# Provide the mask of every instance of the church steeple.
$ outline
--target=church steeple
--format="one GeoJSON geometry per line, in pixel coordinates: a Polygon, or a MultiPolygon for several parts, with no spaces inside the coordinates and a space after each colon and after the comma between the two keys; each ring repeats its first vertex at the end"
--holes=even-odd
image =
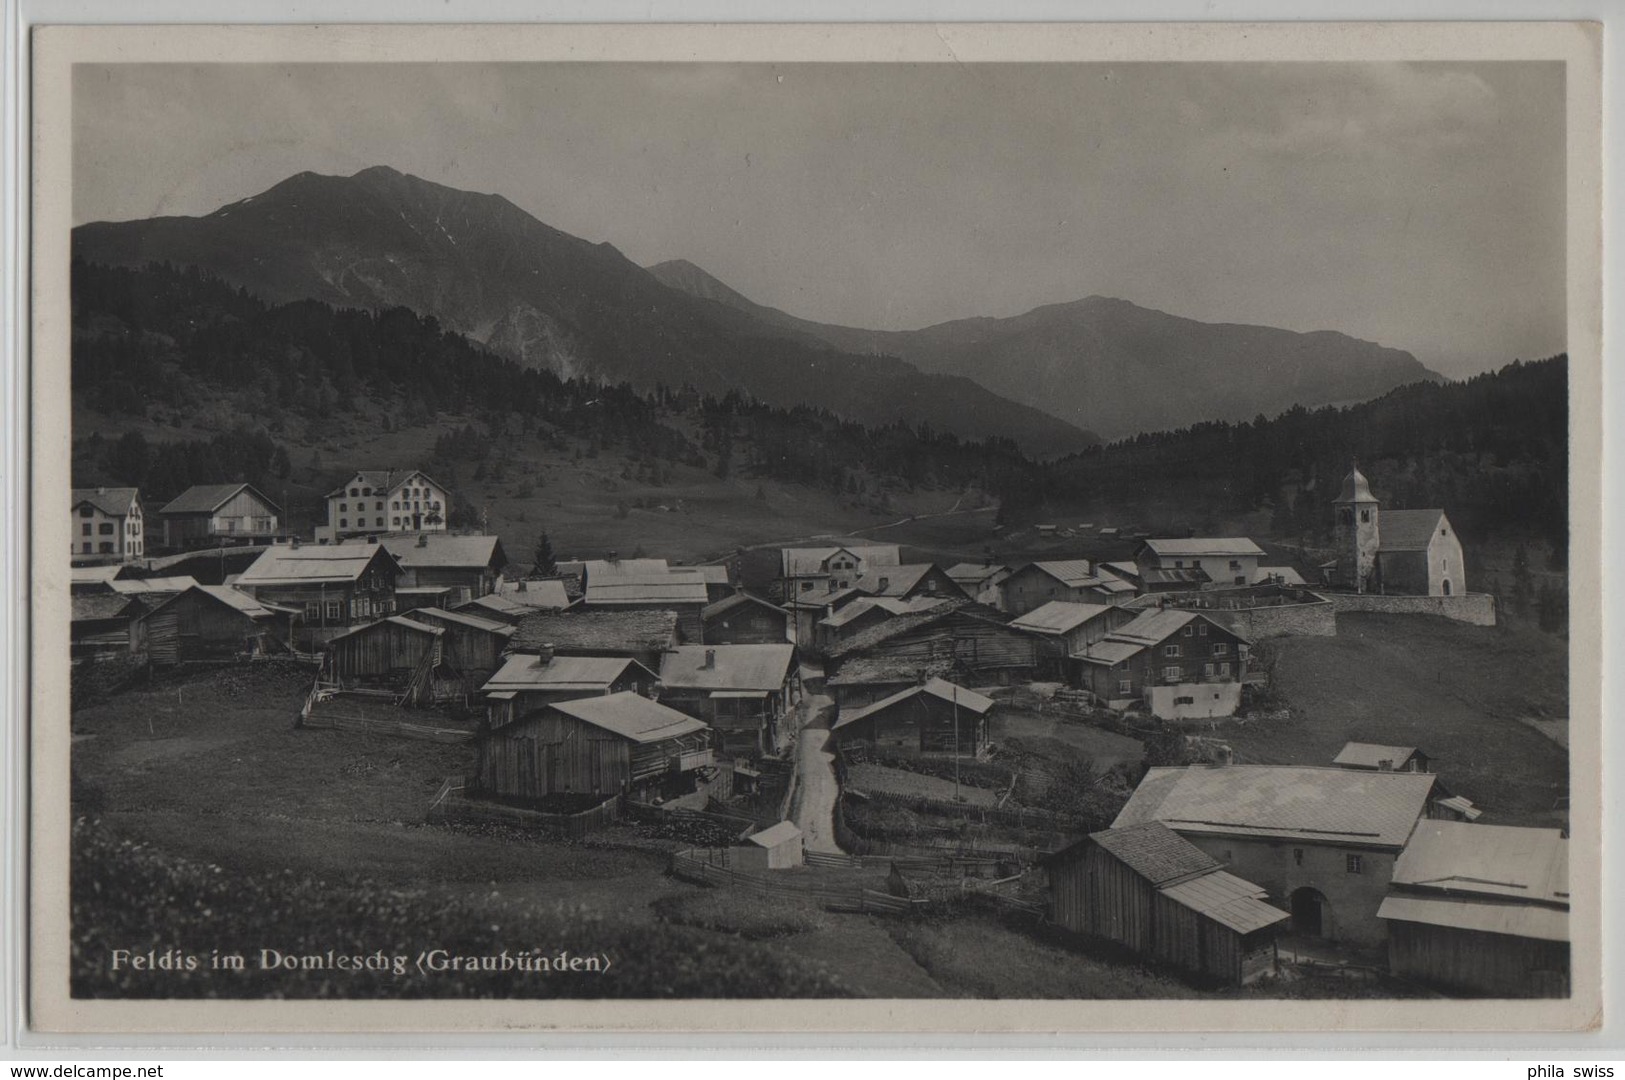
{"type": "Polygon", "coordinates": [[[1354,462],[1334,504],[1336,516],[1337,570],[1337,584],[1363,593],[1372,586],[1380,539],[1379,524],[1380,504],[1371,491],[1368,481],[1354,462]]]}

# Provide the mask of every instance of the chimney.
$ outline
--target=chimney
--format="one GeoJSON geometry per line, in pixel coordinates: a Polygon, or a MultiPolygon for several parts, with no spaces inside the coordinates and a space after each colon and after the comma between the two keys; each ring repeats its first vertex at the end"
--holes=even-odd
{"type": "Polygon", "coordinates": [[[294,535],[289,538],[289,545],[291,549],[298,549],[301,545],[301,537],[294,535]]]}
{"type": "Polygon", "coordinates": [[[107,488],[100,486],[97,489],[97,495],[105,495],[107,488]]]}
{"type": "Polygon", "coordinates": [[[428,548],[428,539],[427,534],[420,534],[416,546],[419,548],[428,548]]]}
{"type": "Polygon", "coordinates": [[[715,668],[716,652],[714,648],[707,648],[705,652],[705,658],[703,666],[703,670],[711,670],[715,668]]]}
{"type": "Polygon", "coordinates": [[[1220,744],[1214,748],[1213,757],[1215,763],[1226,766],[1234,764],[1234,752],[1232,747],[1227,744],[1220,744]]]}
{"type": "Polygon", "coordinates": [[[540,645],[537,652],[539,664],[544,665],[550,664],[554,658],[555,652],[555,645],[550,643],[540,645]]]}
{"type": "Polygon", "coordinates": [[[527,592],[527,580],[520,578],[517,583],[516,592],[527,592]]]}
{"type": "Polygon", "coordinates": [[[1394,770],[1394,761],[1390,759],[1383,759],[1378,761],[1378,767],[1379,771],[1390,772],[1394,770]]]}
{"type": "Polygon", "coordinates": [[[612,550],[608,552],[607,561],[612,564],[620,562],[618,550],[612,550]]]}

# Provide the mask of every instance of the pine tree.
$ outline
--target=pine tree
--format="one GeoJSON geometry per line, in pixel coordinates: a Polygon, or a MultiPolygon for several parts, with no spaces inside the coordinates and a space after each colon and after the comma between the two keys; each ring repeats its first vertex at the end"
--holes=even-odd
{"type": "Polygon", "coordinates": [[[536,577],[546,577],[555,575],[557,571],[556,557],[547,531],[541,531],[538,536],[533,552],[533,567],[532,574],[536,577]]]}

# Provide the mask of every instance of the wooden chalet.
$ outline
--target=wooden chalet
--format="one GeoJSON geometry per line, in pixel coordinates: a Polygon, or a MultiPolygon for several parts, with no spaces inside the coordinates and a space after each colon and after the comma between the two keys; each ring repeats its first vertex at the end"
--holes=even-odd
{"type": "Polygon", "coordinates": [[[426,704],[438,699],[447,700],[466,692],[459,680],[453,687],[438,686],[434,676],[444,657],[442,640],[446,635],[444,628],[404,616],[393,615],[339,634],[327,641],[320,681],[344,691],[376,691],[392,693],[404,704],[426,704]]]}
{"type": "Polygon", "coordinates": [[[522,600],[506,594],[493,593],[458,604],[437,604],[459,612],[494,621],[498,621],[517,626],[524,618],[537,612],[539,608],[528,605],[522,600]]]}
{"type": "Polygon", "coordinates": [[[661,699],[679,709],[707,721],[712,726],[720,752],[753,756],[775,753],[783,719],[799,695],[798,670],[792,645],[784,644],[680,646],[664,654],[660,668],[661,699]]]}
{"type": "Polygon", "coordinates": [[[386,548],[403,569],[396,588],[447,590],[445,602],[437,606],[454,607],[493,593],[507,559],[498,536],[460,535],[440,531],[414,534],[396,534],[346,540],[344,546],[375,544],[386,548]]]}
{"type": "Polygon", "coordinates": [[[707,605],[702,611],[703,639],[708,644],[782,644],[790,641],[790,613],[783,608],[748,593],[739,592],[707,605]]]}
{"type": "Polygon", "coordinates": [[[1416,748],[1357,742],[1347,742],[1333,759],[1332,764],[1340,768],[1376,771],[1430,772],[1428,756],[1416,748]]]}
{"type": "Polygon", "coordinates": [[[1570,992],[1570,955],[1568,843],[1559,830],[1470,824],[1440,819],[1421,822],[1394,867],[1390,890],[1377,915],[1386,924],[1389,965],[1394,974],[1451,992],[1493,997],[1567,997],[1570,992]]]}
{"type": "Polygon", "coordinates": [[[793,619],[792,640],[800,651],[816,651],[818,624],[868,594],[863,589],[850,587],[831,591],[809,591],[789,596],[784,605],[793,619]]]}
{"type": "Polygon", "coordinates": [[[896,617],[856,634],[829,651],[829,663],[836,673],[854,658],[883,659],[900,668],[921,668],[933,661],[947,660],[977,684],[1008,684],[1031,680],[1039,668],[1038,642],[1033,636],[1011,629],[1004,614],[962,601],[949,601],[926,610],[896,617]]]}
{"type": "Polygon", "coordinates": [[[195,585],[159,603],[145,618],[147,645],[152,664],[163,665],[209,660],[227,660],[264,655],[281,648],[288,616],[263,605],[247,594],[227,586],[195,585]]]}
{"type": "Polygon", "coordinates": [[[1436,815],[1432,800],[1436,778],[1430,774],[1360,771],[1308,766],[1224,765],[1150,768],[1112,825],[1116,829],[1158,820],[1237,874],[1260,885],[1276,905],[1291,912],[1293,933],[1374,949],[1384,945],[1388,934],[1377,913],[1387,895],[1395,864],[1419,823],[1436,815]]]}
{"type": "Polygon", "coordinates": [[[536,653],[550,651],[561,656],[618,656],[636,659],[650,670],[658,671],[664,655],[678,645],[676,613],[668,611],[597,611],[573,608],[565,612],[528,612],[519,622],[510,644],[510,651],[536,653]]]}
{"type": "Polygon", "coordinates": [[[71,595],[70,656],[75,661],[107,654],[144,651],[146,643],[144,617],[150,609],[139,597],[105,593],[71,595]]]}
{"type": "Polygon", "coordinates": [[[889,597],[860,597],[817,623],[813,641],[816,651],[827,655],[860,633],[896,617],[928,611],[948,601],[944,598],[920,597],[909,599],[889,597]]]}
{"type": "Polygon", "coordinates": [[[1055,600],[1092,604],[1125,602],[1135,595],[1134,587],[1115,575],[1102,572],[1086,559],[1030,562],[1013,571],[999,585],[1003,599],[1001,609],[1013,615],[1022,615],[1055,600]]]}
{"type": "Polygon", "coordinates": [[[1004,564],[982,563],[961,563],[948,568],[946,573],[972,601],[994,607],[999,607],[1002,601],[1001,582],[1010,575],[1012,568],[1004,564]]]}
{"type": "Polygon", "coordinates": [[[523,801],[540,800],[555,793],[622,795],[641,801],[679,797],[693,791],[700,773],[714,768],[709,732],[704,722],[627,690],[610,695],[552,703],[479,740],[470,788],[473,793],[523,801]]]}
{"type": "Polygon", "coordinates": [[[652,698],[658,679],[655,672],[630,657],[598,657],[512,653],[481,689],[488,706],[489,725],[494,729],[501,728],[553,702],[630,692],[652,698]]]}
{"type": "Polygon", "coordinates": [[[1132,622],[1137,613],[1123,606],[1111,604],[1086,604],[1068,601],[1051,601],[1011,621],[1009,628],[1034,635],[1038,641],[1043,660],[1043,673],[1065,678],[1068,666],[1067,659],[1106,637],[1112,631],[1132,622]]]}
{"type": "Polygon", "coordinates": [[[989,717],[995,703],[989,698],[941,679],[932,679],[924,684],[908,688],[874,703],[849,711],[842,711],[832,729],[837,743],[843,747],[861,745],[881,754],[977,756],[986,746],[989,738],[989,717]]]}
{"type": "Polygon", "coordinates": [[[902,690],[922,684],[930,678],[964,679],[968,675],[960,670],[951,658],[934,659],[921,664],[882,658],[855,657],[844,661],[837,672],[825,679],[826,689],[839,710],[851,710],[886,698],[902,690]]]}
{"type": "Polygon", "coordinates": [[[515,631],[514,626],[464,613],[434,608],[420,608],[407,613],[406,617],[445,630],[441,639],[442,660],[435,674],[436,681],[454,679],[462,683],[462,695],[473,694],[502,665],[504,654],[515,631]]]}
{"type": "Polygon", "coordinates": [[[1068,930],[1117,942],[1153,961],[1168,965],[1204,980],[1239,986],[1275,969],[1275,936],[1290,915],[1266,902],[1266,890],[1224,870],[1220,862],[1161,823],[1152,821],[1095,833],[1046,858],[1054,922],[1068,930]]]}
{"type": "Polygon", "coordinates": [[[1143,611],[1069,657],[1068,682],[1090,691],[1096,700],[1110,708],[1126,709],[1141,701],[1157,717],[1168,719],[1223,717],[1233,715],[1239,705],[1251,642],[1207,615],[1190,609],[1163,608],[1143,611]]]}
{"type": "Polygon", "coordinates": [[[267,607],[290,610],[291,635],[298,649],[313,649],[352,628],[392,615],[396,610],[395,589],[402,572],[399,564],[384,546],[347,544],[320,546],[278,545],[263,551],[233,585],[267,607]]]}
{"type": "Polygon", "coordinates": [[[951,599],[971,599],[944,570],[933,564],[903,564],[876,568],[865,578],[864,587],[874,595],[904,600],[919,597],[951,599]]]}
{"type": "Polygon", "coordinates": [[[162,525],[164,547],[177,551],[208,547],[249,545],[270,543],[279,533],[280,507],[247,482],[191,486],[157,512],[162,525]]]}

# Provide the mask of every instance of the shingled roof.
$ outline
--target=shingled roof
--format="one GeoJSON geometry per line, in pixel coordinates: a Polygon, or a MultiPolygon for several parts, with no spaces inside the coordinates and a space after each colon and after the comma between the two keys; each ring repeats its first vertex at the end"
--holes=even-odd
{"type": "Polygon", "coordinates": [[[131,504],[138,499],[138,489],[131,487],[116,487],[114,488],[89,488],[72,490],[72,505],[76,507],[83,503],[89,503],[101,512],[110,516],[125,516],[129,514],[131,504]]]}
{"type": "Polygon", "coordinates": [[[167,504],[158,512],[165,515],[185,513],[211,513],[240,492],[247,489],[261,502],[274,511],[280,509],[261,492],[245,482],[207,485],[193,485],[167,504]]]}
{"type": "Polygon", "coordinates": [[[546,645],[560,650],[634,652],[662,651],[675,645],[678,615],[674,612],[657,610],[605,611],[572,610],[567,612],[540,611],[522,617],[509,646],[513,651],[536,651],[546,645]]]}
{"type": "Polygon", "coordinates": [[[1155,886],[1159,887],[1221,868],[1218,861],[1158,821],[1148,821],[1118,829],[1110,829],[1090,834],[1089,838],[1155,886]]]}
{"type": "Polygon", "coordinates": [[[1378,519],[1379,551],[1425,551],[1436,534],[1445,527],[1444,512],[1440,509],[1416,509],[1412,510],[1383,510],[1378,519]]]}

